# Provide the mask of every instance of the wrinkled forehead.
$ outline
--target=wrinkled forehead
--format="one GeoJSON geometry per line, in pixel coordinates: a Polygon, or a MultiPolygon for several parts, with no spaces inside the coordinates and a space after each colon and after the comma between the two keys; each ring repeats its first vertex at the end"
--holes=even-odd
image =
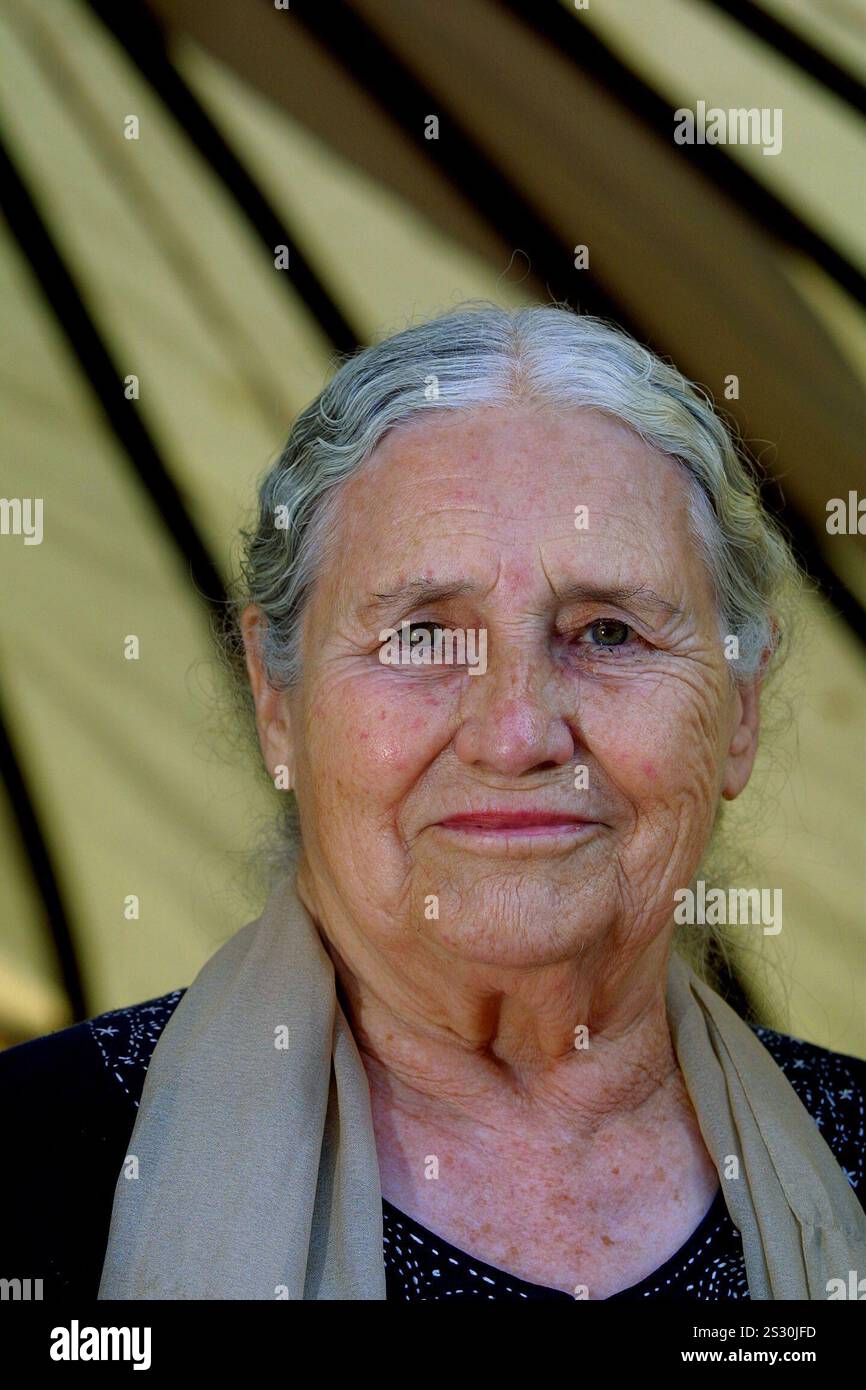
{"type": "MultiPolygon", "coordinates": [[[[576,508],[599,508],[598,522],[643,532],[676,519],[688,500],[688,479],[682,466],[641,439],[631,427],[587,408],[558,409],[522,406],[457,412],[433,412],[393,429],[342,491],[339,510],[349,539],[390,545],[410,523],[420,531],[446,534],[446,522],[457,522],[462,512],[498,525],[502,535],[538,528],[538,538],[552,530],[574,532],[576,508]]],[[[591,511],[585,531],[593,529],[591,511]]]]}
{"type": "Polygon", "coordinates": [[[335,508],[330,582],[340,588],[343,598],[362,601],[366,592],[410,574],[435,578],[444,566],[452,572],[457,561],[481,581],[499,576],[516,591],[524,583],[528,600],[540,574],[628,582],[632,568],[641,571],[639,582],[658,583],[693,571],[696,551],[688,526],[689,479],[682,465],[645,442],[631,428],[593,409],[520,407],[434,413],[393,429],[362,468],[342,489],[335,508]]]}

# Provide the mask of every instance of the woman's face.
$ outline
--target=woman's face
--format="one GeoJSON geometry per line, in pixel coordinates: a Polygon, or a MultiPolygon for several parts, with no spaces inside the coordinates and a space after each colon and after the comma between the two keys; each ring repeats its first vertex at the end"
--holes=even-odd
{"type": "Polygon", "coordinates": [[[639,951],[671,923],[675,890],[688,885],[709,838],[720,795],[736,796],[749,777],[755,748],[756,694],[737,694],[729,677],[709,580],[687,526],[687,483],[679,466],[618,423],[593,410],[518,406],[433,415],[394,430],[340,496],[338,543],[304,613],[304,681],[290,696],[258,698],[260,731],[269,767],[288,762],[300,808],[304,845],[303,876],[318,901],[338,904],[374,945],[398,947],[408,932],[466,962],[523,966],[552,963],[582,952],[639,951]],[[381,632],[405,620],[433,635],[438,627],[486,632],[486,670],[471,675],[467,664],[396,665],[380,662],[381,632]],[[499,823],[446,822],[490,812],[500,813],[499,823]],[[530,822],[541,813],[559,820],[545,829],[530,822]],[[408,586],[429,585],[429,598],[408,586]],[[461,592],[435,596],[446,585],[461,592]]]}

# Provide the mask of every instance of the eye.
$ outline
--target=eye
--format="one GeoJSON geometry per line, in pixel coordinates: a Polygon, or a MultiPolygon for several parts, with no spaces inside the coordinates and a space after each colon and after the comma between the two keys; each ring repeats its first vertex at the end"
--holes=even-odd
{"type": "MultiPolygon", "coordinates": [[[[403,620],[393,628],[389,628],[388,632],[396,631],[399,639],[411,642],[416,633],[420,630],[427,629],[432,639],[434,631],[443,625],[433,620],[403,620]]],[[[395,639],[389,636],[387,641],[391,642],[395,639]]],[[[380,637],[380,646],[385,639],[380,637]]]]}
{"type": "Polygon", "coordinates": [[[597,620],[588,626],[578,640],[582,644],[594,646],[602,649],[620,647],[626,644],[631,636],[633,631],[629,625],[621,620],[609,618],[604,618],[597,620]]]}
{"type": "Polygon", "coordinates": [[[421,668],[443,667],[450,668],[466,664],[475,665],[478,658],[472,630],[449,628],[445,622],[434,619],[405,619],[395,628],[385,630],[388,635],[380,634],[378,656],[379,661],[386,665],[407,668],[417,672],[421,668]]]}

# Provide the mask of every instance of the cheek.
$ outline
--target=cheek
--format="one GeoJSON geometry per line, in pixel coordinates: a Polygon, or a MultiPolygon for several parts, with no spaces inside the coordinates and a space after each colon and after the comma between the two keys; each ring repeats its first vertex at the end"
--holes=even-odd
{"type": "Polygon", "coordinates": [[[704,694],[672,682],[650,687],[608,688],[597,702],[583,704],[583,728],[589,748],[607,774],[633,802],[679,802],[683,797],[699,799],[709,796],[717,780],[718,744],[711,700],[704,694]]]}
{"type": "Polygon", "coordinates": [[[444,716],[443,700],[419,691],[399,691],[395,681],[373,683],[369,680],[344,681],[330,693],[319,692],[306,717],[306,741],[308,764],[316,769],[314,783],[319,794],[328,787],[356,804],[360,801],[381,807],[391,805],[411,787],[433,758],[447,736],[447,720],[444,716]]]}

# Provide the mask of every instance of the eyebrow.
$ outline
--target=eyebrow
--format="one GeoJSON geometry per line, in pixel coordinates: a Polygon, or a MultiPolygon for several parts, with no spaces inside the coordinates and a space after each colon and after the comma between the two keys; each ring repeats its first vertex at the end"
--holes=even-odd
{"type": "Polygon", "coordinates": [[[646,584],[640,584],[633,587],[599,585],[576,582],[565,586],[557,595],[561,604],[591,601],[600,602],[622,607],[642,608],[649,611],[662,613],[667,616],[681,616],[683,610],[659,594],[646,584]]]}
{"type": "MultiPolygon", "coordinates": [[[[444,601],[456,597],[468,597],[480,592],[480,586],[472,580],[457,580],[443,583],[421,578],[408,581],[393,592],[377,592],[361,607],[360,616],[366,620],[383,615],[399,603],[404,613],[418,606],[444,601]]],[[[564,586],[557,592],[556,597],[561,606],[583,602],[598,602],[620,607],[648,610],[668,616],[680,616],[683,610],[661,596],[647,585],[627,586],[612,586],[575,581],[564,586]]]]}

